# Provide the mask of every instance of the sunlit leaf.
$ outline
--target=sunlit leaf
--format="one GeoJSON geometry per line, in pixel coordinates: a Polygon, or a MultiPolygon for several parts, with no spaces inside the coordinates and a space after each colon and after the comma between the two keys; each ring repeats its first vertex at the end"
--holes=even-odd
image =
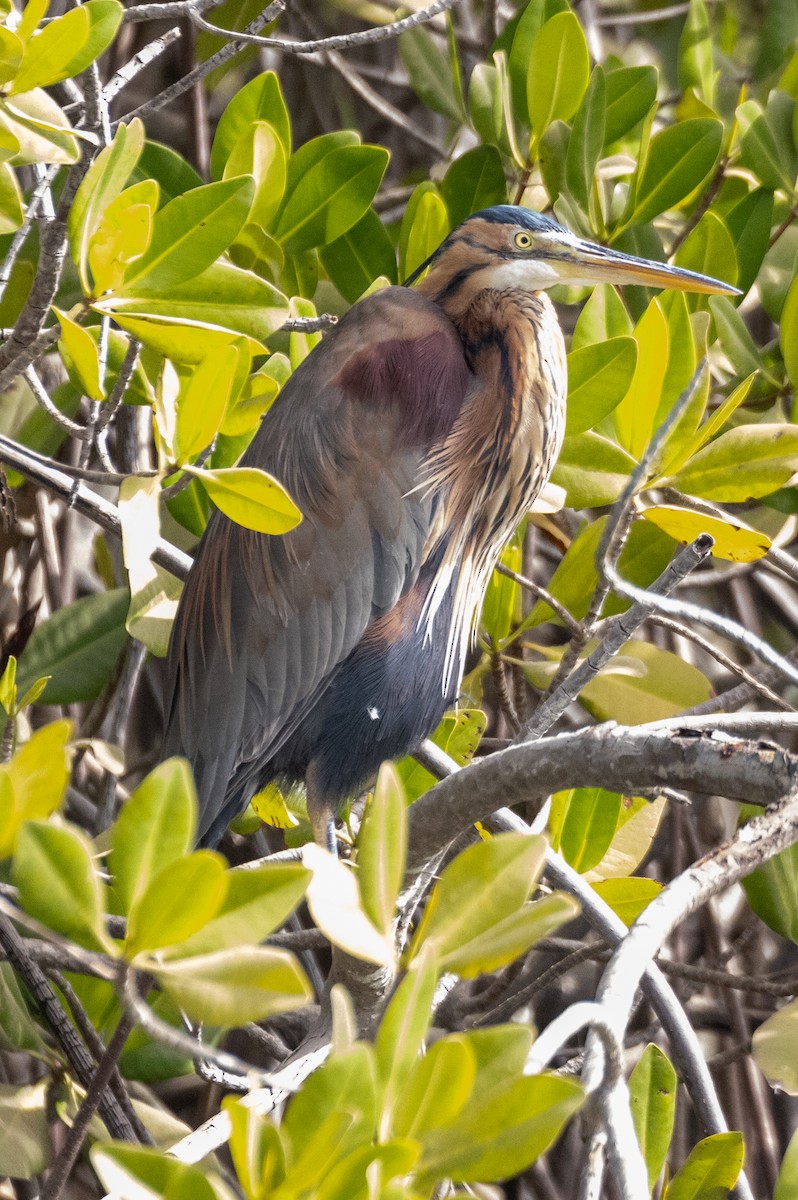
{"type": "Polygon", "coordinates": [[[569,11],[556,14],[543,24],[532,43],[527,76],[527,107],[532,128],[539,138],[553,120],[567,120],[574,115],[588,85],[590,69],[589,55],[584,33],[575,15],[569,11]]]}
{"type": "Polygon", "coordinates": [[[629,1080],[630,1101],[636,1136],[647,1167],[649,1188],[653,1189],[664,1164],[670,1144],[675,1115],[677,1075],[666,1055],[654,1044],[649,1044],[639,1059],[629,1080]]]}
{"type": "Polygon", "coordinates": [[[668,1189],[668,1200],[719,1200],[728,1193],[737,1181],[744,1160],[744,1147],[742,1134],[737,1131],[712,1135],[702,1140],[693,1149],[681,1169],[672,1177],[668,1189]]]}
{"type": "Polygon", "coordinates": [[[659,214],[678,205],[702,183],[714,166],[720,151],[724,128],[720,121],[708,119],[691,119],[663,129],[652,138],[644,169],[637,186],[632,222],[643,224],[659,214]]]}
{"type": "Polygon", "coordinates": [[[262,533],[282,534],[295,527],[302,519],[301,514],[280,483],[262,470],[250,467],[209,469],[191,468],[218,508],[234,522],[262,533]]]}
{"type": "Polygon", "coordinates": [[[301,1007],[313,998],[312,988],[295,957],[286,950],[263,946],[239,946],[229,949],[159,964],[150,968],[163,988],[187,1014],[195,1020],[222,1026],[237,1026],[301,1007]]]}
{"type": "Polygon", "coordinates": [[[18,837],[13,866],[13,880],[19,891],[20,903],[25,910],[49,927],[87,947],[113,953],[114,947],[104,930],[104,914],[107,908],[105,889],[92,860],[92,849],[85,835],[76,828],[29,820],[22,827],[18,837]]]}

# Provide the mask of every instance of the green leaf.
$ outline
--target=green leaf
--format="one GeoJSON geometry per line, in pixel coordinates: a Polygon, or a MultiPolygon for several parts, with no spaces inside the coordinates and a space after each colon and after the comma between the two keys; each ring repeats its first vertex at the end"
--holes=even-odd
{"type": "Polygon", "coordinates": [[[21,823],[28,819],[43,819],[50,816],[61,804],[69,778],[71,757],[67,745],[72,729],[69,721],[54,721],[36,731],[13,756],[10,762],[0,767],[0,859],[12,853],[21,823]]]}
{"type": "Polygon", "coordinates": [[[641,176],[638,182],[631,222],[644,225],[660,213],[676,207],[702,184],[714,167],[720,152],[723,135],[722,122],[711,119],[691,119],[663,129],[653,137],[641,176]]]}
{"type": "Polygon", "coordinates": [[[726,223],[734,243],[739,271],[737,285],[744,293],[748,291],[756,279],[768,248],[771,233],[774,202],[773,193],[765,188],[758,188],[747,195],[725,215],[726,223]]]}
{"type": "Polygon", "coordinates": [[[789,287],[782,314],[780,340],[786,369],[794,386],[798,387],[798,276],[789,287]]]}
{"type": "Polygon", "coordinates": [[[358,836],[358,879],[364,911],[378,929],[388,935],[391,929],[405,868],[407,829],[406,805],[400,779],[392,764],[384,763],[380,770],[375,788],[358,836]]]}
{"type": "Polygon", "coordinates": [[[201,186],[204,181],[182,156],[169,147],[153,140],[147,139],[144,144],[140,159],[131,176],[131,182],[135,183],[150,179],[157,181],[163,206],[177,196],[201,186]]]}
{"type": "Polygon", "coordinates": [[[494,145],[481,145],[473,148],[453,161],[440,184],[440,190],[447,207],[451,227],[455,227],[476,211],[507,202],[507,186],[500,154],[494,145]]]}
{"type": "Polygon", "coordinates": [[[507,155],[511,155],[510,142],[506,122],[506,112],[503,93],[503,82],[494,66],[486,63],[478,63],[471,74],[468,93],[468,104],[471,121],[478,135],[484,143],[494,145],[507,155]]]}
{"type": "Polygon", "coordinates": [[[593,882],[592,887],[601,898],[629,928],[641,913],[662,889],[662,885],[653,880],[635,877],[624,877],[618,878],[610,877],[593,882]]]}
{"type": "Polygon", "coordinates": [[[347,1051],[330,1058],[304,1082],[302,1088],[289,1102],[283,1125],[284,1134],[290,1141],[293,1163],[289,1178],[296,1194],[318,1182],[329,1168],[327,1160],[333,1162],[342,1154],[372,1140],[375,1131],[377,1114],[374,1052],[371,1046],[359,1041],[347,1051]],[[348,1116],[346,1123],[337,1123],[336,1118],[348,1116]]]}
{"type": "Polygon", "coordinates": [[[188,763],[184,759],[172,758],[160,764],[144,778],[126,802],[111,831],[110,870],[115,879],[115,887],[125,913],[129,912],[155,877],[187,853],[193,843],[196,826],[196,799],[194,783],[188,763]]]}
{"type": "Polygon", "coordinates": [[[473,1097],[453,1123],[434,1131],[423,1139],[423,1150],[419,1172],[427,1182],[448,1176],[455,1182],[492,1182],[505,1179],[524,1170],[550,1146],[570,1116],[578,1110],[583,1100],[581,1088],[576,1082],[552,1075],[512,1079],[503,1087],[480,1094],[478,1078],[473,1097]]]}
{"type": "Polygon", "coordinates": [[[222,1102],[222,1109],[229,1117],[232,1128],[229,1147],[238,1181],[249,1200],[257,1200],[275,1190],[285,1173],[285,1152],[279,1130],[236,1096],[226,1096],[222,1102]]]}
{"type": "Polygon", "coordinates": [[[552,483],[565,488],[569,508],[576,509],[596,508],[600,505],[613,504],[623,491],[635,466],[635,461],[616,443],[598,433],[578,433],[576,437],[566,438],[551,476],[552,483]]]}
{"type": "Polygon", "coordinates": [[[798,469],[798,429],[789,425],[762,424],[739,426],[722,434],[693,457],[686,467],[670,480],[673,486],[689,494],[724,502],[740,502],[766,495],[784,485],[798,469]]]}
{"type": "Polygon", "coordinates": [[[209,1181],[198,1167],[187,1165],[155,1148],[129,1145],[121,1143],[96,1142],[90,1152],[92,1165],[107,1191],[123,1196],[136,1197],[166,1197],[170,1200],[216,1200],[216,1194],[209,1181]]]}
{"type": "MultiPolygon", "coordinates": [[[[798,943],[798,846],[793,845],[770,859],[744,878],[742,883],[749,904],[754,912],[773,930],[789,940],[798,943]]],[[[745,806],[741,812],[741,818],[745,819],[759,814],[761,810],[752,806],[745,806]]]]}
{"type": "Polygon", "coordinates": [[[658,80],[657,69],[652,66],[631,66],[618,68],[609,72],[606,77],[605,147],[610,145],[631,131],[650,111],[656,100],[658,80]]]}
{"type": "Polygon", "coordinates": [[[268,229],[282,201],[286,185],[287,158],[284,146],[273,127],[265,122],[257,122],[247,130],[233,147],[224,169],[224,179],[249,174],[255,178],[256,188],[248,220],[268,229]]]}
{"type": "Polygon", "coordinates": [[[687,19],[683,28],[679,48],[679,83],[683,92],[691,88],[710,107],[714,107],[717,76],[713,67],[713,50],[710,23],[706,5],[703,0],[690,0],[690,4],[687,19]]]}
{"type": "Polygon", "coordinates": [[[260,942],[282,925],[303,897],[310,879],[310,872],[299,863],[266,864],[262,867],[228,872],[228,886],[223,900],[214,917],[197,932],[182,942],[176,952],[182,958],[197,954],[205,954],[260,942]]]}
{"type": "Polygon", "coordinates": [[[420,1148],[415,1141],[393,1139],[377,1145],[363,1145],[343,1154],[324,1177],[315,1193],[317,1200],[369,1200],[373,1196],[372,1181],[378,1179],[381,1185],[379,1194],[382,1200],[401,1200],[395,1193],[395,1188],[399,1189],[403,1200],[418,1200],[409,1187],[407,1191],[397,1183],[393,1188],[389,1182],[399,1176],[409,1176],[419,1157],[420,1148]]]}
{"type": "Polygon", "coordinates": [[[668,464],[670,470],[680,469],[684,462],[689,461],[698,450],[718,433],[729,420],[738,407],[743,403],[749,392],[754,379],[753,373],[738,385],[722,403],[700,427],[691,441],[683,450],[678,460],[668,464]]]}
{"type": "Polygon", "coordinates": [[[0,1045],[4,1052],[22,1051],[46,1060],[50,1052],[36,1024],[31,1016],[25,996],[12,967],[7,961],[0,964],[0,1045]]]}
{"type": "Polygon", "coordinates": [[[520,574],[523,569],[523,547],[525,528],[523,523],[516,531],[501,553],[497,567],[492,573],[484,596],[480,617],[480,627],[490,640],[491,647],[501,649],[522,618],[522,597],[520,585],[497,568],[501,566],[520,574]]]}
{"type": "Polygon", "coordinates": [[[665,1054],[655,1044],[648,1044],[633,1071],[629,1081],[630,1103],[635,1131],[647,1168],[649,1189],[653,1189],[665,1163],[673,1130],[678,1079],[675,1071],[665,1054]]]}
{"type": "Polygon", "coordinates": [[[575,14],[569,11],[552,16],[541,28],[532,44],[527,77],[527,106],[531,127],[539,139],[554,119],[568,121],[577,110],[588,85],[590,70],[590,61],[585,35],[575,14]]]}
{"type": "Polygon", "coordinates": [[[177,462],[189,461],[210,445],[218,432],[232,394],[234,380],[243,365],[246,372],[249,366],[250,356],[245,344],[240,339],[237,344],[232,343],[199,363],[190,377],[178,400],[175,450],[177,462]]]}
{"type": "MultiPolygon", "coordinates": [[[[721,217],[711,210],[704,214],[679,248],[674,259],[675,265],[702,274],[712,273],[717,277],[732,285],[737,284],[738,274],[737,259],[733,241],[721,217]]],[[[711,297],[704,295],[692,294],[684,297],[691,312],[707,308],[711,297]]]]}
{"type": "Polygon", "coordinates": [[[762,356],[742,317],[728,297],[722,296],[712,296],[709,305],[715,324],[716,332],[722,348],[737,373],[742,376],[751,375],[763,368],[762,356]]]}
{"type": "Polygon", "coordinates": [[[571,343],[571,352],[599,342],[632,334],[633,326],[627,310],[616,289],[610,285],[603,284],[594,287],[577,320],[571,343]]]}
{"type": "Polygon", "coordinates": [[[796,165],[796,153],[791,134],[790,125],[794,101],[777,92],[773,92],[765,110],[756,100],[745,100],[737,109],[736,115],[740,131],[740,157],[742,162],[766,188],[776,190],[784,187],[791,194],[795,188],[796,165]],[[783,107],[786,101],[786,112],[783,107]]]}
{"type": "Polygon", "coordinates": [[[95,700],[110,679],[125,643],[124,623],[129,601],[128,591],[122,588],[83,597],[60,609],[35,629],[19,660],[18,683],[20,691],[25,691],[39,678],[47,674],[50,678],[43,694],[43,703],[56,705],[95,700]]]}
{"type": "MultiPolygon", "coordinates": [[[[141,313],[124,313],[113,311],[109,305],[107,312],[111,312],[116,323],[149,349],[180,364],[195,365],[203,360],[211,353],[217,352],[229,344],[234,331],[196,321],[171,319],[165,316],[152,316],[141,313]]],[[[249,341],[252,353],[263,353],[263,348],[258,343],[249,341]]],[[[106,312],[106,308],[96,305],[96,311],[106,312]]]]}
{"type": "Polygon", "coordinates": [[[559,848],[569,864],[582,874],[599,863],[612,842],[618,823],[622,800],[621,795],[601,788],[576,788],[556,796],[553,801],[564,810],[558,817],[559,827],[559,848]]]}
{"type": "Polygon", "coordinates": [[[432,950],[426,945],[417,956],[392,997],[379,1025],[374,1046],[378,1071],[381,1084],[384,1110],[389,1114],[403,1093],[408,1076],[412,1070],[425,1038],[432,1018],[432,1006],[438,975],[437,964],[432,950]]]}
{"type": "Polygon", "coordinates": [[[410,85],[428,108],[459,124],[464,121],[465,116],[449,60],[430,33],[422,25],[401,34],[399,41],[399,53],[409,78],[410,85]]]}
{"type": "MultiPolygon", "coordinates": [[[[481,710],[458,707],[457,711],[444,717],[433,735],[433,741],[462,766],[470,761],[477,749],[486,728],[487,718],[481,710]]],[[[397,765],[408,803],[412,803],[438,781],[412,757],[406,757],[397,765]]]]}
{"type": "Polygon", "coordinates": [[[389,235],[376,213],[370,208],[355,225],[340,237],[320,248],[320,257],[326,271],[333,283],[346,300],[352,303],[359,299],[380,276],[385,276],[392,284],[397,281],[396,254],[389,235]]]}
{"type": "Polygon", "coordinates": [[[0,682],[0,704],[8,716],[14,715],[16,708],[16,699],[17,695],[16,678],[17,660],[13,653],[9,657],[0,682]]]}
{"type": "Polygon", "coordinates": [[[93,161],[81,183],[69,212],[67,223],[71,255],[79,271],[84,291],[89,294],[89,283],[87,269],[89,242],[98,228],[106,208],[122,191],[141,154],[144,141],[144,128],[141,120],[133,119],[129,125],[120,124],[111,144],[103,149],[93,161]]]}
{"type": "Polygon", "coordinates": [[[358,958],[393,968],[395,964],[395,950],[394,939],[379,931],[364,911],[353,872],[337,859],[315,844],[306,844],[303,849],[303,863],[314,872],[307,890],[307,903],[315,923],[333,943],[358,958]]]}
{"type": "Polygon", "coordinates": [[[642,456],[655,426],[655,418],[660,405],[669,360],[670,342],[668,323],[659,300],[654,299],[649,305],[635,328],[635,337],[638,347],[637,366],[630,386],[622,402],[614,409],[613,418],[621,446],[637,459],[642,456]]]}
{"type": "Polygon", "coordinates": [[[253,353],[264,353],[260,344],[285,322],[289,314],[288,302],[285,296],[271,284],[224,261],[212,265],[192,279],[161,291],[125,288],[125,293],[104,298],[94,306],[97,312],[111,313],[120,324],[138,322],[151,325],[150,338],[156,338],[155,325],[160,324],[162,338],[167,325],[196,331],[193,341],[188,335],[181,335],[181,345],[178,361],[200,362],[209,352],[211,345],[229,341],[231,333],[247,336],[253,353]],[[206,339],[205,329],[211,332],[210,346],[206,339]],[[184,352],[192,355],[186,359],[180,357],[184,352]]]}
{"type": "Polygon", "coordinates": [[[246,220],[254,196],[255,184],[249,176],[203,185],[171,201],[156,215],[151,243],[147,252],[129,267],[120,296],[131,296],[145,289],[157,291],[173,288],[199,275],[213,264],[234,239],[246,220]]]}
{"type": "Polygon", "coordinates": [[[235,146],[256,122],[265,122],[272,127],[280,140],[287,158],[291,152],[291,135],[290,120],[283,96],[279,79],[274,71],[267,71],[249,82],[237,92],[226,108],[219,121],[213,143],[210,164],[212,179],[217,180],[222,178],[225,166],[235,146]]]}
{"type": "Polygon", "coordinates": [[[508,63],[512,97],[512,106],[514,111],[525,118],[527,110],[527,80],[531,51],[534,40],[543,24],[557,13],[570,11],[567,0],[529,0],[515,25],[508,57],[508,63]]]}
{"type": "Polygon", "coordinates": [[[720,1200],[727,1195],[736,1182],[743,1164],[744,1148],[742,1134],[737,1131],[712,1135],[702,1140],[694,1147],[684,1165],[672,1178],[668,1188],[668,1200],[720,1200]]]}
{"type": "Polygon", "coordinates": [[[53,1153],[50,1132],[49,1099],[47,1081],[43,1080],[35,1084],[0,1084],[0,1171],[5,1176],[31,1181],[49,1167],[53,1153]]]}
{"type": "Polygon", "coordinates": [[[239,946],[234,948],[153,965],[149,968],[166,992],[192,1019],[220,1026],[238,1026],[302,1007],[313,999],[313,990],[294,955],[279,948],[259,946],[239,946]]]}
{"type": "Polygon", "coordinates": [[[605,140],[606,100],[606,77],[602,67],[598,65],[593,69],[589,84],[576,115],[569,140],[566,161],[566,179],[571,192],[586,214],[590,211],[590,200],[594,175],[605,140]]]}
{"type": "Polygon", "coordinates": [[[24,42],[21,36],[4,26],[0,30],[0,84],[5,85],[13,79],[21,63],[24,51],[24,42]]]}
{"type": "Polygon", "coordinates": [[[122,18],[122,5],[115,0],[87,0],[84,4],[57,18],[31,37],[26,46],[22,62],[13,82],[11,93],[25,93],[42,86],[49,86],[80,73],[104,51],[113,40],[122,18]]]}
{"type": "Polygon", "coordinates": [[[753,1058],[759,1068],[771,1083],[792,1096],[798,1095],[798,1067],[794,1052],[798,1030],[798,1001],[792,1000],[781,1009],[762,1023],[754,1032],[752,1042],[753,1058]]]}
{"type": "Polygon", "coordinates": [[[433,946],[442,967],[451,960],[461,960],[470,942],[493,927],[498,921],[519,909],[528,899],[543,868],[546,843],[540,838],[514,834],[504,834],[468,848],[445,868],[435,886],[411,948],[411,956],[425,943],[433,946]]]}
{"type": "Polygon", "coordinates": [[[392,1131],[396,1136],[420,1139],[442,1126],[447,1126],[454,1122],[471,1094],[476,1077],[477,1067],[475,1056],[467,1038],[456,1035],[444,1038],[432,1045],[426,1054],[417,1061],[398,1097],[392,1116],[392,1131]]]}
{"type": "Polygon", "coordinates": [[[154,217],[158,205],[159,193],[157,182],[148,179],[135,184],[126,189],[107,206],[98,227],[89,242],[88,259],[94,283],[95,295],[122,287],[124,275],[130,264],[142,257],[149,247],[152,238],[154,217]]]}
{"type": "MultiPolygon", "coordinates": [[[[606,522],[606,516],[584,526],[572,543],[549,583],[549,591],[579,620],[586,614],[597,579],[595,558],[606,522]]],[[[674,543],[662,533],[646,527],[645,523],[638,522],[633,527],[619,559],[619,568],[622,575],[639,586],[648,586],[661,572],[669,561],[674,543]]],[[[524,621],[524,627],[530,627],[545,621],[560,622],[546,602],[538,601],[531,613],[524,621]]],[[[627,605],[610,601],[603,613],[622,610],[627,605]]]]}
{"type": "Polygon", "coordinates": [[[104,914],[107,908],[105,888],[94,866],[91,845],[83,833],[74,827],[60,826],[37,821],[28,821],[20,828],[13,865],[13,877],[23,909],[49,927],[88,948],[114,953],[114,947],[104,930],[104,914]]]}
{"type": "Polygon", "coordinates": [[[623,401],[633,380],[638,356],[638,347],[635,339],[628,337],[616,337],[574,350],[568,355],[568,374],[569,384],[566,426],[566,435],[573,436],[597,425],[623,401]]]}
{"type": "Polygon", "coordinates": [[[791,1200],[798,1192],[798,1131],[795,1132],[789,1143],[782,1162],[774,1193],[773,1200],[791,1200]]]}
{"type": "Polygon", "coordinates": [[[88,331],[75,322],[65,313],[54,307],[53,309],[61,327],[61,336],[58,346],[66,364],[72,368],[77,382],[83,393],[91,399],[97,401],[104,399],[106,394],[100,376],[100,367],[98,347],[88,331]]]}
{"type": "Polygon", "coordinates": [[[54,163],[71,165],[81,157],[78,139],[58,104],[40,88],[31,92],[0,100],[0,132],[13,139],[19,147],[13,158],[14,165],[25,165],[33,163],[54,163]]]}
{"type": "Polygon", "coordinates": [[[301,513],[280,483],[265,472],[256,468],[224,468],[210,470],[193,467],[191,469],[216,505],[227,516],[238,524],[262,533],[283,534],[298,525],[302,518],[301,513]]]}
{"type": "Polygon", "coordinates": [[[456,948],[451,949],[445,956],[445,968],[464,978],[470,978],[495,971],[526,954],[535,943],[555,932],[561,925],[578,917],[580,910],[579,902],[561,892],[554,892],[497,919],[490,928],[456,948]]]}
{"type": "Polygon", "coordinates": [[[11,233],[15,232],[22,224],[24,218],[22,194],[14,172],[7,163],[0,163],[0,235],[11,233]]]}
{"type": "Polygon", "coordinates": [[[176,858],[152,877],[145,887],[138,890],[129,910],[125,949],[126,957],[131,958],[140,953],[179,943],[187,939],[216,915],[224,898],[227,887],[224,858],[212,850],[198,850],[184,857],[176,858]]]}
{"type": "Polygon", "coordinates": [[[687,544],[693,542],[701,533],[708,533],[714,538],[711,556],[733,562],[752,562],[763,558],[772,545],[771,539],[758,530],[733,520],[713,517],[680,506],[657,505],[644,510],[640,515],[645,519],[651,521],[675,540],[687,544]]]}
{"type": "Polygon", "coordinates": [[[659,650],[648,643],[629,641],[624,648],[623,662],[627,669],[622,674],[611,666],[603,671],[584,688],[579,701],[598,720],[614,720],[621,724],[635,725],[668,718],[690,707],[708,700],[712,694],[712,688],[702,673],[675,654],[659,650]]]}
{"type": "Polygon", "coordinates": [[[311,167],[292,190],[289,182],[287,193],[274,229],[275,237],[294,253],[325,244],[338,238],[354,226],[370,207],[388,163],[388,151],[376,146],[357,145],[335,148],[311,167]]]}
{"type": "Polygon", "coordinates": [[[400,278],[407,278],[431,256],[447,235],[450,227],[448,212],[444,201],[434,187],[426,187],[421,191],[417,191],[406,209],[400,232],[399,252],[400,256],[400,278]]]}

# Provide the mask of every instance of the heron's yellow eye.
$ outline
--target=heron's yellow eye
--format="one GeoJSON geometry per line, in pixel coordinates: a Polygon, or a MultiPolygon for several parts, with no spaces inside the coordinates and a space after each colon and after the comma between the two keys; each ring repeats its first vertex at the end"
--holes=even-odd
{"type": "Polygon", "coordinates": [[[532,245],[532,238],[530,234],[525,232],[519,232],[514,235],[514,242],[517,247],[521,249],[529,249],[532,245]]]}

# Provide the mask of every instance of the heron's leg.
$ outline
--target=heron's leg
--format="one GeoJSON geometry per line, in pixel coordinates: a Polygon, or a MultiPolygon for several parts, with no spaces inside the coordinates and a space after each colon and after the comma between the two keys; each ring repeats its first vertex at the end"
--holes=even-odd
{"type": "Polygon", "coordinates": [[[315,842],[337,857],[337,841],[335,831],[335,805],[318,784],[315,759],[308,767],[305,778],[308,814],[313,832],[315,842]]]}

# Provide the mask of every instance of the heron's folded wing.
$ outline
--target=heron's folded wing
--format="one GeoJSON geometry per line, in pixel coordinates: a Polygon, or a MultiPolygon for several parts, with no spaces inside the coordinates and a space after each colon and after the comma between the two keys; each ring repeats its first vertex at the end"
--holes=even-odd
{"type": "Polygon", "coordinates": [[[285,484],[304,514],[302,524],[282,537],[257,534],[215,514],[203,539],[180,606],[170,646],[164,753],[182,753],[193,763],[202,807],[212,817],[221,810],[229,778],[245,763],[267,762],[322,692],[334,669],[353,650],[372,619],[387,612],[417,579],[429,530],[431,500],[420,485],[422,465],[430,450],[450,430],[472,381],[457,333],[442,312],[416,292],[392,287],[355,306],[294,374],[266,416],[242,463],[267,470],[285,484]]]}

